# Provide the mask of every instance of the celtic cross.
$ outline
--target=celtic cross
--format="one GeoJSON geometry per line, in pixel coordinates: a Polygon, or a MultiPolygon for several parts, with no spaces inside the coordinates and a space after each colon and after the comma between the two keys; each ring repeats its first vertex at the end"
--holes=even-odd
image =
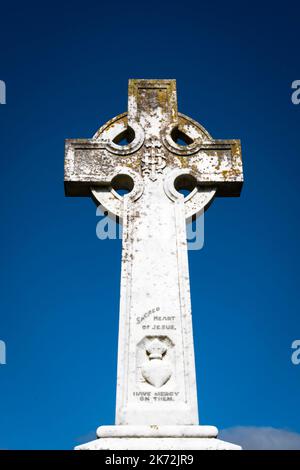
{"type": "Polygon", "coordinates": [[[197,122],[177,111],[176,80],[129,80],[128,112],[117,116],[101,127],[91,139],[66,140],[65,167],[65,191],[67,196],[90,196],[122,221],[123,231],[117,386],[116,424],[125,426],[160,425],[187,426],[198,425],[198,415],[186,234],[186,219],[196,215],[209,206],[214,197],[227,196],[239,196],[243,180],[240,142],[236,140],[216,140],[197,122]],[[122,196],[118,192],[121,188],[129,192],[122,196]],[[182,194],[181,190],[188,190],[188,196],[182,194]]]}

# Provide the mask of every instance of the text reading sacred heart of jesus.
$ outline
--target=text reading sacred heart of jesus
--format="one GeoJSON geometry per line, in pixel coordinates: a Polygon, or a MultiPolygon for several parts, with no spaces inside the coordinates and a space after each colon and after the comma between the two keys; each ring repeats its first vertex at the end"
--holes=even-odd
{"type": "Polygon", "coordinates": [[[216,140],[197,122],[177,111],[176,80],[130,80],[128,94],[128,112],[119,115],[102,126],[91,139],[66,140],[65,169],[65,191],[67,196],[90,196],[109,212],[119,217],[123,225],[122,267],[121,278],[116,425],[142,425],[146,424],[171,425],[195,425],[199,422],[198,413],[188,265],[186,238],[186,219],[196,216],[209,206],[214,197],[240,196],[243,180],[240,140],[216,140]],[[121,197],[117,189],[125,189],[129,192],[121,197]],[[181,193],[182,188],[190,193],[186,196],[181,193]]]}

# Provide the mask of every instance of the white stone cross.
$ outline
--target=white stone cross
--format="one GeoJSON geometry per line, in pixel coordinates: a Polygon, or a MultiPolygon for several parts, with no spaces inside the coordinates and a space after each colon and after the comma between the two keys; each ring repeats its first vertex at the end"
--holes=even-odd
{"type": "Polygon", "coordinates": [[[198,428],[198,437],[207,438],[215,437],[214,428],[198,426],[198,414],[186,235],[186,219],[203,211],[216,196],[239,196],[243,180],[240,144],[239,140],[214,140],[202,126],[190,118],[177,112],[176,80],[129,80],[128,112],[117,116],[100,128],[92,139],[66,140],[65,169],[65,191],[67,196],[92,196],[95,201],[123,221],[122,265],[119,331],[116,426],[100,428],[102,447],[97,440],[94,448],[118,448],[117,438],[125,438],[141,437],[150,432],[152,438],[175,438],[179,436],[186,438],[198,428]],[[130,191],[123,196],[118,194],[119,188],[130,191]],[[186,197],[180,192],[181,188],[191,191],[186,197]]]}

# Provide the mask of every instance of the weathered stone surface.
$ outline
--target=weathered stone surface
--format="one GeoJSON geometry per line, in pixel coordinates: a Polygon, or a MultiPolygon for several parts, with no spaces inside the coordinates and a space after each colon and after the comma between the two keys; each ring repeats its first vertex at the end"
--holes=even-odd
{"type": "Polygon", "coordinates": [[[158,438],[164,437],[173,438],[183,437],[190,438],[188,437],[197,438],[216,438],[219,432],[215,426],[196,426],[192,425],[180,426],[161,425],[163,426],[153,425],[141,426],[133,425],[123,426],[125,425],[101,426],[97,429],[97,436],[100,438],[109,438],[116,437],[121,438],[125,437],[158,438]]]}
{"type": "Polygon", "coordinates": [[[89,196],[91,186],[105,185],[109,186],[115,169],[117,158],[119,166],[129,168],[141,174],[155,175],[156,171],[165,173],[172,168],[184,170],[189,169],[196,178],[198,183],[204,186],[215,187],[217,196],[238,196],[243,182],[240,140],[214,140],[201,125],[190,118],[177,112],[176,80],[129,80],[128,112],[120,115],[111,120],[99,129],[92,139],[71,139],[66,141],[65,176],[65,182],[66,194],[72,196],[89,196]],[[126,133],[134,140],[126,146],[121,146],[116,143],[121,136],[126,133]],[[190,144],[183,146],[174,142],[178,136],[186,140],[190,144]],[[157,161],[151,164],[151,159],[157,161]]]}
{"type": "Polygon", "coordinates": [[[137,450],[141,449],[170,450],[241,450],[239,446],[217,439],[218,431],[216,427],[212,426],[155,426],[103,426],[97,429],[97,434],[100,439],[95,440],[77,447],[76,450],[137,450]]]}
{"type": "Polygon", "coordinates": [[[81,446],[76,447],[75,450],[166,450],[170,451],[177,450],[241,450],[240,446],[217,439],[213,438],[192,438],[188,437],[172,438],[152,438],[128,437],[126,438],[104,438],[95,440],[81,446]]]}
{"type": "MultiPolygon", "coordinates": [[[[185,219],[209,206],[215,196],[239,196],[243,180],[240,144],[238,140],[214,140],[200,124],[177,112],[175,80],[129,80],[128,112],[113,119],[103,126],[91,140],[68,140],[66,144],[65,171],[65,189],[68,196],[92,196],[97,204],[101,203],[108,211],[119,216],[123,223],[123,237],[116,419],[116,424],[128,429],[130,425],[182,426],[191,425],[199,428],[194,357],[185,219]],[[131,191],[122,197],[116,192],[117,187],[131,191]],[[179,191],[182,187],[192,191],[186,198],[179,191]],[[129,140],[125,146],[118,145],[123,138],[129,140]],[[177,138],[181,139],[188,145],[178,145],[177,138]]],[[[100,439],[94,448],[107,448],[112,445],[136,446],[153,444],[153,438],[157,445],[188,446],[186,440],[193,439],[192,444],[205,448],[210,445],[220,448],[225,445],[211,437],[169,436],[164,443],[152,432],[151,437],[138,436],[122,437],[111,436],[100,439]]]]}

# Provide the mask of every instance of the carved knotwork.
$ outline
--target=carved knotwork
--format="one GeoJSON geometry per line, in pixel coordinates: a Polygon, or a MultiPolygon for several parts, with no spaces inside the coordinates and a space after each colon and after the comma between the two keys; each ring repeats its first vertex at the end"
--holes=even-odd
{"type": "Polygon", "coordinates": [[[156,181],[159,174],[162,174],[163,170],[166,166],[166,159],[165,155],[164,150],[161,143],[158,139],[148,139],[145,144],[145,149],[142,156],[141,163],[141,167],[142,175],[149,178],[152,181],[156,181]]]}

